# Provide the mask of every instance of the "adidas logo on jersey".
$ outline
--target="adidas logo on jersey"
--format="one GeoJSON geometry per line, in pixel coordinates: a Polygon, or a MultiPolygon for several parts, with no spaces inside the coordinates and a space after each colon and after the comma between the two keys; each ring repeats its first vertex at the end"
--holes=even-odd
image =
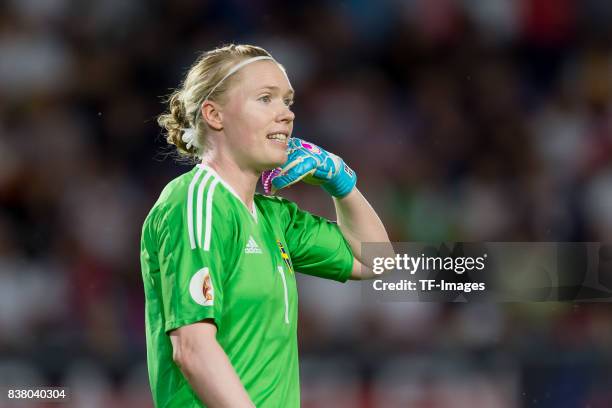
{"type": "Polygon", "coordinates": [[[262,251],[259,247],[255,241],[252,236],[249,236],[249,239],[245,249],[245,253],[250,254],[260,254],[263,252],[262,251]]]}

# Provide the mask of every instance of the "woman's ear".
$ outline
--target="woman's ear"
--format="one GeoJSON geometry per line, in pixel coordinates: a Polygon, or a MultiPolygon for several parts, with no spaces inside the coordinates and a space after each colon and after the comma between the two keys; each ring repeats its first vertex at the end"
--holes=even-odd
{"type": "Polygon", "coordinates": [[[205,101],[201,108],[201,115],[205,122],[209,126],[215,130],[219,131],[223,129],[223,116],[219,105],[214,102],[210,101],[205,101]]]}

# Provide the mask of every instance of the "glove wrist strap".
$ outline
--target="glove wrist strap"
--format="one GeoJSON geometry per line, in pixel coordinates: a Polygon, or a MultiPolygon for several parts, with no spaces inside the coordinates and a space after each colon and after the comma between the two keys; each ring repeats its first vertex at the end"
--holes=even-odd
{"type": "Polygon", "coordinates": [[[331,195],[338,198],[342,198],[349,194],[353,189],[356,185],[357,177],[355,172],[342,161],[340,170],[336,176],[326,184],[321,187],[331,195]]]}

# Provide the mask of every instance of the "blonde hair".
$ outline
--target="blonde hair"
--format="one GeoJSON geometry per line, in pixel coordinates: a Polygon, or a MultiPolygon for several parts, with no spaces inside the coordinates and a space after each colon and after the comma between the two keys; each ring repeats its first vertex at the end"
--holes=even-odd
{"type": "Polygon", "coordinates": [[[208,95],[208,100],[223,103],[225,94],[235,79],[234,75],[219,83],[230,70],[234,66],[241,61],[249,58],[263,56],[272,57],[267,51],[260,47],[249,45],[242,45],[230,44],[202,53],[189,70],[180,88],[176,89],[167,99],[168,111],[158,116],[157,122],[165,131],[166,142],[175,146],[179,155],[195,160],[200,157],[205,150],[207,128],[200,113],[201,105],[208,95]],[[182,139],[186,129],[192,129],[195,133],[195,143],[189,145],[182,139]]]}

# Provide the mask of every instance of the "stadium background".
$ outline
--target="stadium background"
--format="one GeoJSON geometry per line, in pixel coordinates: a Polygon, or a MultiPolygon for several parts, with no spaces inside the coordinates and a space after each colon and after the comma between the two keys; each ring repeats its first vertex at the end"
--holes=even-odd
{"type": "MultiPolygon", "coordinates": [[[[159,99],[175,87],[198,52],[228,42],[256,43],[268,49],[287,67],[297,93],[295,135],[319,143],[344,157],[360,176],[359,186],[381,215],[393,241],[424,240],[475,241],[610,241],[612,226],[612,2],[604,0],[522,0],[240,1],[134,1],[8,0],[0,8],[0,385],[62,385],[72,388],[72,407],[150,407],[144,349],[143,298],[138,257],[140,227],[145,215],[166,182],[187,169],[166,156],[155,118],[164,108],[159,99]]],[[[558,303],[500,304],[363,304],[358,283],[343,285],[303,277],[300,282],[300,340],[304,407],[612,407],[612,324],[610,304],[558,303]]],[[[315,187],[295,187],[285,194],[313,212],[333,217],[331,201],[315,187]]]]}

